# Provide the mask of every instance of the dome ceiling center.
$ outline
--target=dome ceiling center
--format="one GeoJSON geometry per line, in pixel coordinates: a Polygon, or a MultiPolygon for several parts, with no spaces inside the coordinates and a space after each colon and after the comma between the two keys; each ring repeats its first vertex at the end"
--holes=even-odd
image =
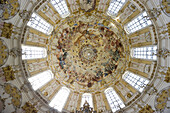
{"type": "Polygon", "coordinates": [[[104,82],[106,77],[109,76],[113,76],[119,64],[119,60],[124,57],[124,49],[122,44],[120,40],[113,30],[106,26],[100,23],[94,23],[89,25],[89,23],[78,22],[72,27],[68,27],[64,28],[61,32],[59,32],[57,37],[58,41],[57,46],[59,53],[57,53],[57,57],[59,65],[59,68],[56,68],[59,75],[65,76],[65,81],[71,84],[77,83],[78,84],[84,87],[92,87],[92,85],[98,82],[104,82]]]}
{"type": "Polygon", "coordinates": [[[95,49],[92,45],[88,44],[87,45],[83,45],[80,50],[79,52],[79,56],[81,60],[81,61],[87,63],[94,62],[97,57],[97,49],[95,49]]]}

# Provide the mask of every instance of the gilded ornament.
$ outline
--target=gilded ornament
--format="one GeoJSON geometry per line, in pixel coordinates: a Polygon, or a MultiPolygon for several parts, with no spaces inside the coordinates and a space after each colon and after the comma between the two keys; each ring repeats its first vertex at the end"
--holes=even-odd
{"type": "Polygon", "coordinates": [[[8,20],[12,18],[18,13],[20,8],[20,4],[19,4],[18,0],[0,0],[0,10],[1,14],[0,15],[0,19],[4,20],[8,20]]]}

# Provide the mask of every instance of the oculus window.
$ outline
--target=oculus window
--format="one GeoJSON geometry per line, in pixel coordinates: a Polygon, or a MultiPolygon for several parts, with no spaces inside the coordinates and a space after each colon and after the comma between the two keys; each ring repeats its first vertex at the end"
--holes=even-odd
{"type": "Polygon", "coordinates": [[[50,103],[49,106],[54,108],[58,110],[60,112],[61,112],[68,98],[70,91],[67,87],[62,87],[55,96],[50,103]]]}
{"type": "Polygon", "coordinates": [[[110,3],[110,5],[108,9],[107,14],[111,16],[115,16],[121,8],[125,2],[127,0],[112,0],[110,3]]]}
{"type": "Polygon", "coordinates": [[[81,106],[82,108],[86,100],[88,102],[91,108],[93,108],[93,105],[92,94],[88,93],[84,93],[82,96],[81,102],[81,106]]]}
{"type": "Polygon", "coordinates": [[[143,28],[152,24],[151,20],[149,19],[147,14],[148,13],[144,12],[143,13],[130,22],[125,26],[126,31],[128,32],[126,33],[132,33],[137,31],[143,28]]]}
{"type": "Polygon", "coordinates": [[[127,71],[123,74],[123,77],[122,78],[128,83],[132,86],[136,88],[138,91],[142,92],[146,86],[149,82],[150,81],[137,75],[127,71]]]}
{"type": "Polygon", "coordinates": [[[142,59],[155,60],[157,59],[157,55],[156,57],[157,51],[157,46],[147,46],[149,47],[144,47],[132,48],[131,52],[131,56],[134,58],[142,59]]]}
{"type": "Polygon", "coordinates": [[[113,89],[114,88],[109,87],[111,88],[107,88],[105,91],[105,94],[111,109],[112,109],[112,112],[114,112],[126,106],[124,104],[123,102],[117,94],[113,89]]]}
{"type": "Polygon", "coordinates": [[[46,48],[40,47],[30,46],[22,45],[22,58],[23,60],[28,59],[32,59],[45,58],[47,56],[47,52],[46,48]]]}
{"type": "Polygon", "coordinates": [[[48,35],[50,35],[53,29],[53,26],[48,23],[42,18],[38,15],[34,13],[33,13],[31,17],[31,18],[27,24],[29,26],[35,29],[48,35]]]}
{"type": "Polygon", "coordinates": [[[65,18],[70,15],[70,12],[69,11],[66,3],[65,0],[51,0],[51,3],[60,15],[62,18],[65,18]]]}
{"type": "Polygon", "coordinates": [[[28,80],[31,84],[33,89],[36,90],[38,89],[47,83],[54,78],[54,77],[53,73],[49,70],[45,71],[34,76],[29,78],[28,80]]]}

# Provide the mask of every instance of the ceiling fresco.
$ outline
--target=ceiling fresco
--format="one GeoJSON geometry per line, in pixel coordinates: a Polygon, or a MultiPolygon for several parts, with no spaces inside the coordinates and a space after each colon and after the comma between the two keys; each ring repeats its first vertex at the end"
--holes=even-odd
{"type": "Polygon", "coordinates": [[[95,9],[96,1],[97,0],[81,0],[79,1],[80,3],[80,8],[85,11],[87,12],[91,11],[95,9]]]}
{"type": "MultiPolygon", "coordinates": [[[[56,67],[57,71],[60,76],[64,76],[65,81],[70,84],[72,84],[75,82],[84,87],[92,87],[95,83],[99,82],[104,81],[107,76],[113,76],[119,64],[120,60],[121,59],[125,57],[124,50],[124,48],[119,37],[117,36],[111,27],[105,26],[103,23],[108,23],[104,19],[102,23],[100,23],[95,22],[93,23],[85,23],[81,21],[76,22],[72,27],[66,27],[61,30],[55,38],[58,39],[57,44],[55,45],[57,49],[56,54],[57,59],[58,67],[56,67]]],[[[65,26],[67,25],[62,25],[65,26]]]]}

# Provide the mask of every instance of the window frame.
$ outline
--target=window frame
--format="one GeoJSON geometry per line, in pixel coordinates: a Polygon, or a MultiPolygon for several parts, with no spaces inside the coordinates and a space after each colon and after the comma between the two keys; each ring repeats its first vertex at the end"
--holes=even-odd
{"type": "Polygon", "coordinates": [[[141,13],[134,18],[133,17],[132,21],[128,22],[124,27],[125,30],[127,34],[131,34],[141,30],[153,24],[151,20],[150,18],[149,20],[149,16],[146,11],[145,11],[141,13]],[[135,30],[133,28],[133,32],[131,28],[130,30],[129,27],[134,27],[134,28],[138,30],[135,30]],[[136,25],[137,26],[132,26],[132,25],[136,25]],[[137,27],[141,27],[139,28],[137,29],[137,27]],[[142,20],[141,18],[142,15],[142,20]],[[144,21],[143,23],[141,22],[144,21]],[[145,17],[147,18],[144,18],[145,17]],[[136,21],[137,20],[139,21],[136,21]],[[146,24],[143,24],[144,23],[146,24]]]}
{"type": "Polygon", "coordinates": [[[22,50],[22,60],[26,60],[39,59],[46,58],[47,56],[47,49],[44,47],[33,46],[27,45],[23,45],[21,46],[22,50]],[[41,49],[39,50],[44,52],[38,52],[43,54],[38,56],[37,54],[33,54],[37,51],[38,51],[38,48],[41,49]],[[28,53],[30,52],[26,53],[25,51],[31,51],[29,55],[28,53]],[[36,55],[39,57],[32,57],[32,58],[29,56],[36,56],[36,55]],[[24,49],[26,48],[30,49],[28,50],[24,49]],[[29,58],[26,58],[26,56],[27,54],[28,56],[27,57],[29,58]]]}
{"type": "Polygon", "coordinates": [[[114,112],[115,112],[125,107],[125,105],[121,97],[119,97],[119,96],[115,90],[111,87],[107,88],[104,92],[108,103],[113,113],[114,112]],[[118,109],[115,107],[117,105],[120,107],[118,109]],[[109,96],[110,100],[108,99],[108,95],[110,96],[110,98],[109,96]],[[114,107],[110,105],[113,104],[114,105],[114,107]],[[111,93],[113,95],[108,94],[111,93]],[[114,103],[117,102],[117,104],[114,103]],[[114,101],[113,99],[114,97],[114,101]],[[110,102],[111,101],[113,102],[110,102]]]}
{"type": "Polygon", "coordinates": [[[119,1],[118,0],[111,0],[108,8],[108,6],[107,13],[109,16],[115,16],[116,17],[119,12],[123,7],[126,4],[127,0],[124,1],[123,3],[122,0],[119,1]],[[118,9],[118,11],[115,12],[115,10],[117,10],[117,9],[116,9],[117,7],[121,7],[118,9]],[[117,4],[116,7],[114,7],[116,3],[117,4]],[[112,11],[112,13],[110,13],[112,11]],[[121,4],[121,6],[120,5],[121,4]],[[114,9],[114,10],[113,9],[114,9]],[[113,11],[112,10],[113,10],[113,11]],[[114,12],[113,12],[114,11],[114,12]]]}
{"type": "Polygon", "coordinates": [[[59,0],[59,3],[57,3],[57,1],[56,0],[50,0],[51,5],[54,7],[54,8],[58,13],[60,15],[61,18],[65,18],[68,17],[70,15],[69,7],[67,6],[67,3],[66,0],[59,0]],[[67,11],[67,13],[63,13],[64,12],[60,13],[56,7],[59,7],[60,11],[65,10],[67,11]],[[52,3],[52,1],[54,1],[55,2],[55,4],[52,3]],[[63,4],[61,2],[64,2],[65,4],[63,4]],[[62,4],[62,6],[59,5],[58,4],[62,4]],[[65,8],[64,5],[65,5],[65,8]],[[61,9],[63,9],[61,10],[61,9]],[[62,13],[63,13],[63,14],[62,13]]]}
{"type": "Polygon", "coordinates": [[[157,56],[157,45],[154,45],[150,46],[145,46],[139,47],[131,48],[131,57],[137,59],[141,59],[153,61],[156,61],[158,57],[157,56]],[[146,54],[149,52],[151,54],[146,54]],[[142,50],[143,48],[143,52],[142,50]],[[145,50],[147,51],[144,51],[145,50]]]}
{"type": "Polygon", "coordinates": [[[29,81],[32,87],[35,91],[44,86],[45,85],[54,78],[54,75],[51,70],[46,70],[46,71],[41,72],[33,76],[29,77],[28,80],[29,81]],[[50,74],[48,75],[50,77],[51,76],[51,78],[48,81],[47,79],[42,79],[43,77],[42,77],[44,73],[47,76],[47,72],[50,74]],[[38,84],[38,83],[35,82],[35,81],[39,81],[39,84],[41,84],[41,85],[38,85],[38,88],[37,85],[34,85],[34,84],[38,84]],[[45,83],[43,80],[47,80],[45,83]],[[39,80],[36,80],[39,79],[39,80]],[[36,78],[36,79],[35,78],[36,78]],[[43,82],[42,81],[43,81],[43,82]],[[35,86],[36,86],[36,87],[35,86]]]}
{"type": "MultiPolygon", "coordinates": [[[[55,95],[52,100],[50,101],[49,106],[59,111],[60,113],[62,111],[69,97],[71,91],[70,91],[70,89],[65,86],[61,87],[58,92],[55,95]],[[61,100],[57,100],[58,99],[57,96],[60,96],[61,94],[58,94],[61,93],[61,91],[64,89],[66,91],[68,92],[68,94],[67,97],[65,98],[65,102],[63,102],[62,108],[59,108],[59,109],[55,108],[55,106],[58,106],[58,105],[55,105],[55,103],[56,101],[61,101],[61,100]]],[[[62,94],[63,97],[63,94],[62,94]]],[[[62,93],[63,93],[63,92],[62,93]]],[[[61,98],[60,98],[61,99],[61,98]]],[[[57,103],[58,104],[58,103],[57,103]]],[[[61,103],[60,103],[61,104],[61,103]]]]}
{"type": "Polygon", "coordinates": [[[51,34],[53,30],[53,26],[38,14],[34,12],[31,16],[30,20],[28,21],[27,26],[28,26],[34,29],[47,35],[50,35],[51,34]],[[37,18],[41,20],[36,20],[36,19],[34,20],[36,21],[32,22],[34,19],[33,20],[34,16],[33,18],[34,14],[36,18],[36,16],[39,17],[37,18]],[[48,28],[45,29],[42,27],[46,26],[48,28]],[[43,29],[45,30],[42,30],[43,29]]]}
{"type": "Polygon", "coordinates": [[[146,87],[149,83],[150,81],[148,79],[141,76],[133,73],[134,72],[127,71],[122,75],[122,79],[135,89],[140,92],[143,92],[146,87]],[[134,78],[136,76],[135,80],[131,79],[127,78],[129,79],[126,78],[129,76],[132,78],[134,78]],[[142,88],[140,85],[142,84],[144,86],[142,88]],[[145,82],[139,81],[143,79],[143,80],[145,82]],[[127,82],[130,81],[132,82],[133,80],[133,83],[127,82]],[[138,82],[142,83],[139,85],[139,83],[138,82]],[[131,76],[136,75],[133,77],[131,76]],[[141,87],[139,89],[139,86],[141,87]],[[127,77],[125,77],[126,75],[127,77]],[[134,82],[135,81],[137,82],[134,82]],[[145,83],[146,82],[148,83],[145,83]]]}

